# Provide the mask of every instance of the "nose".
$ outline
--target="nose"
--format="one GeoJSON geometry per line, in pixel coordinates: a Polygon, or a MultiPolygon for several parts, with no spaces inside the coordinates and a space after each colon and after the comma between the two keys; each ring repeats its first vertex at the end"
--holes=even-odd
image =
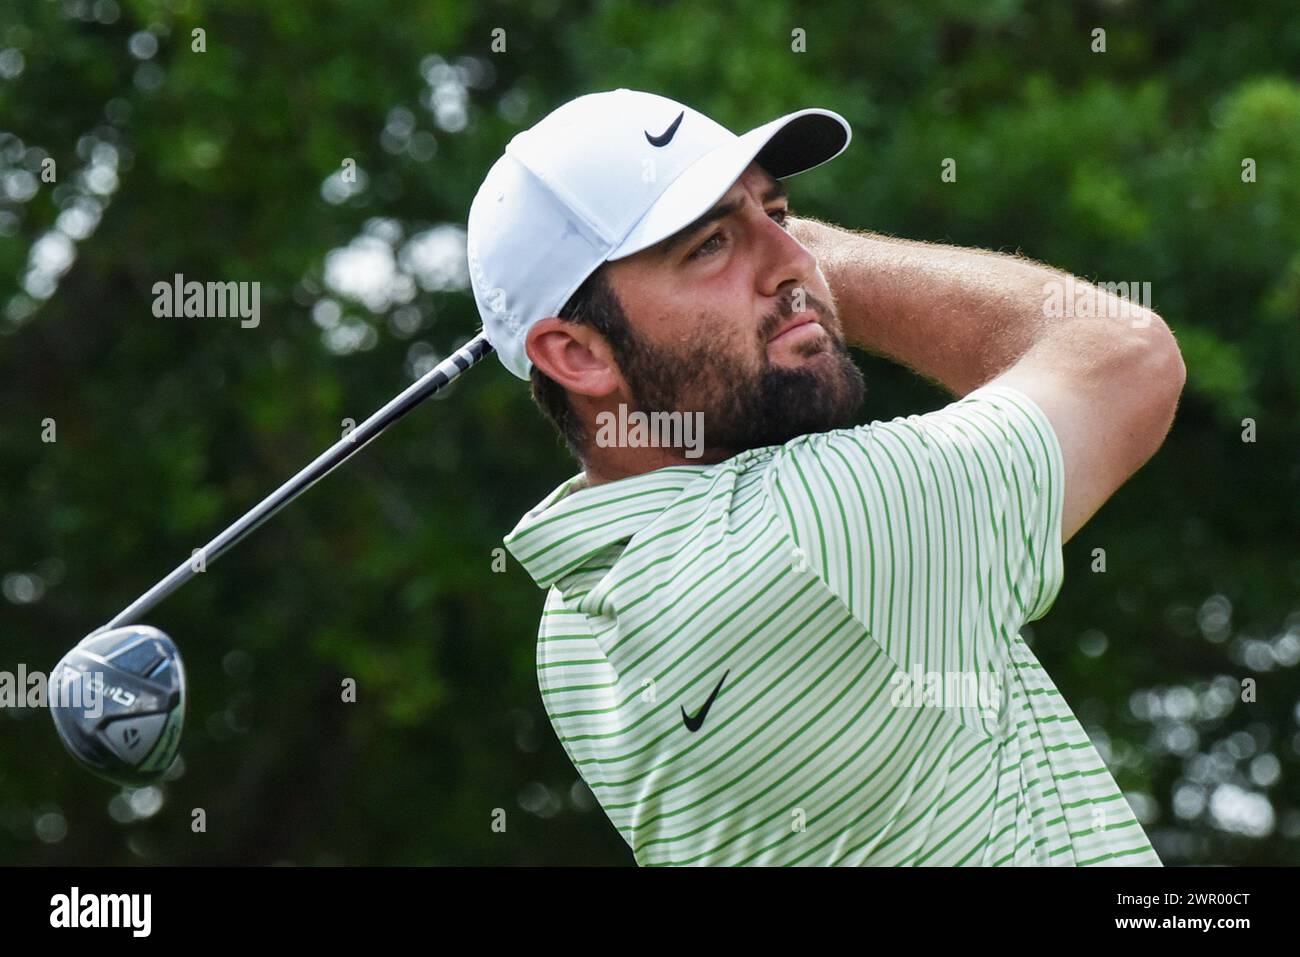
{"type": "Polygon", "coordinates": [[[760,262],[758,268],[758,280],[761,294],[773,298],[790,295],[794,289],[807,284],[817,271],[817,259],[783,227],[770,216],[763,212],[763,225],[759,233],[760,262]]]}

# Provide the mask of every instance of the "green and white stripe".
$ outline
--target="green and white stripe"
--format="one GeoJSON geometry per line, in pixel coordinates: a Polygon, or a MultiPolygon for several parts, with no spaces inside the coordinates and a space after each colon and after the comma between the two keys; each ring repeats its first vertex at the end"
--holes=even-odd
{"type": "Polygon", "coordinates": [[[717,465],[673,467],[594,487],[571,478],[522,519],[505,543],[547,594],[536,652],[540,688],[550,719],[567,753],[641,864],[1160,865],[1146,836],[1082,728],[1018,632],[1051,608],[1063,579],[1060,542],[1063,470],[1060,447],[1044,414],[1026,395],[1008,387],[985,387],[938,412],[798,438],[783,446],[750,450],[717,465]],[[996,709],[973,702],[910,705],[896,702],[898,675],[912,672],[995,676],[1003,693],[996,709]],[[699,732],[687,731],[681,713],[696,714],[725,674],[726,678],[699,732]]]}

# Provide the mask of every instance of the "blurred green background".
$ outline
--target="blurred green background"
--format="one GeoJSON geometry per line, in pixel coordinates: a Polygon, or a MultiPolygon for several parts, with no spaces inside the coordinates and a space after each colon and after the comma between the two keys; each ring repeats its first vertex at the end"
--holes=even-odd
{"type": "MultiPolygon", "coordinates": [[[[1092,736],[1167,864],[1300,864],[1300,22],[1294,3],[981,3],[752,2],[737,4],[559,3],[18,0],[0,8],[0,671],[49,670],[64,652],[244,511],[477,329],[464,266],[464,222],[475,188],[511,136],[578,94],[626,85],[678,97],[739,132],[805,105],[837,109],[855,128],[848,154],[791,182],[793,208],[849,227],[1022,253],[1099,281],[1145,281],[1183,348],[1190,379],[1166,446],[1066,548],[1066,582],[1053,611],[1025,634],[1092,736]],[[202,281],[260,281],[262,320],[155,318],[152,285],[177,273],[202,281]],[[957,159],[957,183],[940,182],[943,158],[957,159]],[[1093,548],[1106,549],[1107,572],[1091,571],[1093,548]],[[1244,418],[1255,420],[1258,440],[1242,442],[1244,418]],[[791,51],[794,29],[805,30],[806,52],[791,51]]],[[[76,768],[42,710],[0,709],[0,863],[631,864],[631,856],[567,761],[542,708],[531,662],[542,594],[513,560],[495,573],[493,551],[522,514],[575,470],[518,382],[493,359],[399,425],[147,617],[181,645],[192,683],[182,767],[159,787],[121,791],[76,768]],[[357,703],[339,701],[344,677],[358,681],[357,703]],[[207,833],[191,832],[193,809],[207,812],[207,833]]],[[[936,409],[948,399],[902,369],[860,355],[870,386],[862,421],[936,409]]]]}

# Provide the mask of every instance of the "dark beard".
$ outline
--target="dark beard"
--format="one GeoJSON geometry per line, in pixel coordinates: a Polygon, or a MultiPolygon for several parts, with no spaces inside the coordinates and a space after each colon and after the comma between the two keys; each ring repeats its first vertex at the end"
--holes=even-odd
{"type": "Polygon", "coordinates": [[[793,369],[775,365],[766,359],[766,342],[771,332],[791,313],[788,308],[767,317],[759,331],[765,364],[757,375],[738,359],[719,350],[711,343],[696,343],[679,353],[653,348],[638,340],[626,344],[623,355],[615,356],[640,412],[703,412],[704,461],[716,462],[748,449],[784,444],[797,436],[851,426],[865,394],[865,380],[850,356],[833,317],[822,303],[813,301],[828,337],[800,345],[800,352],[807,357],[825,351],[831,359],[812,368],[793,369]]]}

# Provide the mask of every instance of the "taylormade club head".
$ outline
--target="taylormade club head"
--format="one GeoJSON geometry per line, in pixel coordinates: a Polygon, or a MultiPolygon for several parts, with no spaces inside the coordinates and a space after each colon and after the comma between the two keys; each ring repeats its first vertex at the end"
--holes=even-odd
{"type": "Polygon", "coordinates": [[[55,668],[50,680],[51,708],[57,732],[70,753],[89,770],[115,783],[140,786],[165,773],[177,756],[183,723],[186,693],[184,672],[177,647],[166,634],[147,625],[132,625],[94,634],[68,653],[55,668]]]}

